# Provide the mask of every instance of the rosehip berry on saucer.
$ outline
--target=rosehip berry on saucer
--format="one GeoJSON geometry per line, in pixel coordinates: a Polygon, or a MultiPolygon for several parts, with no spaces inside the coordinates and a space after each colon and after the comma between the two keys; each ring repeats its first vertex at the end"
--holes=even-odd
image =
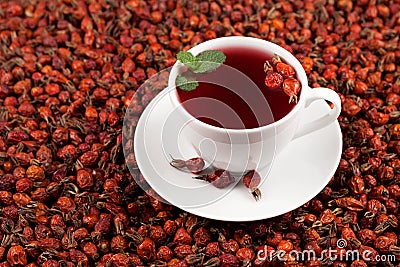
{"type": "Polygon", "coordinates": [[[283,83],[283,91],[290,97],[289,102],[290,103],[294,100],[297,104],[298,98],[297,96],[300,91],[301,85],[299,81],[296,79],[291,77],[286,79],[285,79],[283,83]]]}
{"type": "Polygon", "coordinates": [[[254,170],[251,170],[244,175],[242,179],[243,184],[248,188],[252,188],[256,187],[260,184],[261,180],[261,178],[259,174],[254,170]]]}
{"type": "Polygon", "coordinates": [[[265,81],[265,85],[271,89],[279,89],[281,86],[283,82],[283,77],[279,73],[272,71],[268,71],[266,75],[265,81]]]}
{"type": "Polygon", "coordinates": [[[249,188],[252,195],[257,202],[261,197],[261,192],[258,187],[261,181],[261,177],[260,177],[259,173],[254,170],[251,170],[244,175],[242,179],[242,183],[248,188],[249,188]]]}
{"type": "Polygon", "coordinates": [[[203,159],[199,157],[193,158],[187,160],[177,159],[172,158],[172,156],[171,155],[172,160],[170,163],[171,166],[179,170],[184,171],[188,171],[194,174],[199,174],[203,169],[205,164],[203,159]]]}
{"type": "Polygon", "coordinates": [[[221,169],[216,169],[213,173],[209,174],[207,174],[195,177],[193,178],[206,181],[210,183],[217,188],[224,188],[228,186],[234,182],[235,181],[234,179],[228,171],[221,169]]]}
{"type": "Polygon", "coordinates": [[[193,173],[196,174],[200,173],[203,169],[205,164],[203,159],[199,157],[195,157],[197,158],[192,158],[188,160],[185,161],[185,165],[188,170],[193,173]]]}

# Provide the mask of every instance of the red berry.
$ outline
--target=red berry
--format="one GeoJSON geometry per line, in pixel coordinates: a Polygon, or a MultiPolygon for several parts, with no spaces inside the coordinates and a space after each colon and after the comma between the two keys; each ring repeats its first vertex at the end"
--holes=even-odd
{"type": "Polygon", "coordinates": [[[200,176],[193,178],[203,180],[208,182],[215,186],[217,188],[224,188],[228,186],[234,182],[235,180],[228,171],[221,169],[216,169],[212,174],[208,174],[200,176]]]}
{"type": "Polygon", "coordinates": [[[283,81],[283,77],[279,73],[271,71],[269,71],[266,76],[265,81],[266,86],[272,89],[279,89],[281,86],[283,81]]]}
{"type": "Polygon", "coordinates": [[[282,76],[286,78],[289,77],[293,77],[295,75],[295,71],[293,67],[285,63],[279,62],[276,65],[276,69],[278,73],[282,75],[282,76]]]}
{"type": "Polygon", "coordinates": [[[224,254],[219,257],[219,258],[221,262],[221,267],[237,267],[239,266],[239,262],[237,258],[234,255],[230,254],[224,254]]]}
{"type": "Polygon", "coordinates": [[[178,159],[174,159],[171,155],[172,160],[170,163],[171,166],[179,170],[184,171],[188,171],[194,174],[196,174],[200,173],[203,169],[205,164],[203,159],[199,157],[189,159],[185,161],[186,160],[178,159]]]}
{"type": "Polygon", "coordinates": [[[199,157],[195,157],[197,158],[192,158],[188,160],[185,161],[185,165],[187,169],[191,172],[195,174],[197,174],[203,170],[205,164],[203,159],[199,157]]]}
{"type": "Polygon", "coordinates": [[[147,261],[153,260],[156,256],[155,245],[154,241],[149,238],[145,238],[140,245],[137,246],[137,253],[139,256],[141,258],[147,261]]]}
{"type": "Polygon", "coordinates": [[[251,170],[244,175],[246,176],[243,176],[242,181],[245,186],[250,189],[253,188],[257,187],[260,183],[261,182],[261,178],[259,174],[255,170],[251,170]]]}
{"type": "Polygon", "coordinates": [[[254,170],[251,170],[244,175],[242,179],[242,183],[248,188],[250,189],[253,196],[255,200],[259,200],[261,197],[261,192],[258,188],[259,185],[261,181],[261,177],[260,177],[259,173],[254,170]]]}
{"type": "Polygon", "coordinates": [[[284,80],[283,85],[282,87],[284,92],[290,97],[289,102],[290,103],[294,100],[297,104],[297,96],[300,90],[301,86],[300,82],[296,79],[291,77],[284,80]]]}

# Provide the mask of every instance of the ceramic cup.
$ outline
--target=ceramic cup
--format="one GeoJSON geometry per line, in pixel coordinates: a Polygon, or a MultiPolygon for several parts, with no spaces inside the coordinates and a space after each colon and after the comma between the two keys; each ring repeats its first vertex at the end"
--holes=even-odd
{"type": "Polygon", "coordinates": [[[325,88],[309,88],[306,74],[299,61],[289,52],[280,46],[264,40],[248,37],[235,37],[219,38],[207,41],[188,50],[195,55],[206,50],[225,49],[231,47],[241,47],[258,50],[266,50],[272,54],[277,54],[286,62],[295,68],[299,80],[302,86],[298,102],[291,111],[282,118],[270,124],[256,128],[248,129],[228,129],[214,126],[203,122],[193,117],[182,105],[177,94],[175,83],[176,77],[185,70],[184,64],[178,62],[172,67],[169,78],[170,98],[180,118],[184,122],[177,145],[183,149],[187,146],[192,146],[199,155],[215,167],[225,169],[235,173],[241,173],[253,169],[260,169],[270,166],[276,155],[282,151],[290,141],[320,129],[334,122],[340,114],[341,108],[341,102],[339,97],[333,90],[325,88]],[[328,101],[334,104],[333,108],[328,110],[317,119],[307,123],[299,125],[302,115],[313,101],[328,101]]]}

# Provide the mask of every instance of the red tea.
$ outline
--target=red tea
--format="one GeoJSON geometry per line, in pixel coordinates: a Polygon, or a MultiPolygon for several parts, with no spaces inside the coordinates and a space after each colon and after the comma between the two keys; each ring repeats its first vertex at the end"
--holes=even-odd
{"type": "Polygon", "coordinates": [[[289,104],[289,97],[281,90],[274,90],[268,89],[264,82],[265,78],[264,65],[265,61],[271,59],[272,54],[266,51],[239,47],[233,47],[226,49],[221,49],[226,55],[226,62],[216,70],[210,73],[200,75],[195,77],[199,82],[199,86],[193,91],[187,92],[177,89],[178,97],[184,108],[194,117],[208,124],[229,129],[249,129],[267,125],[282,118],[290,112],[296,104],[294,103],[289,104]]]}

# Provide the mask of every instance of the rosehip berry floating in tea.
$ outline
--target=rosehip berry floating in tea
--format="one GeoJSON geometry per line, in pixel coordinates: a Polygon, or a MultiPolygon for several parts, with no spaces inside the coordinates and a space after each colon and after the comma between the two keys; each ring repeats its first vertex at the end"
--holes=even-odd
{"type": "Polygon", "coordinates": [[[216,169],[213,173],[199,176],[193,178],[209,182],[210,183],[217,188],[221,188],[219,189],[225,188],[234,182],[235,180],[228,171],[221,169],[216,169]]]}
{"type": "Polygon", "coordinates": [[[278,73],[274,71],[268,71],[266,75],[265,81],[265,85],[271,89],[279,89],[281,86],[283,82],[283,76],[278,73]]]}
{"type": "Polygon", "coordinates": [[[295,73],[295,71],[293,67],[287,64],[282,62],[278,62],[276,65],[276,69],[278,73],[282,75],[284,78],[293,77],[294,77],[295,73]]]}
{"type": "Polygon", "coordinates": [[[260,198],[261,200],[261,192],[258,187],[261,181],[261,178],[258,172],[254,170],[251,170],[244,175],[242,179],[242,183],[248,188],[249,188],[252,195],[257,202],[260,198]]]}
{"type": "Polygon", "coordinates": [[[288,95],[290,98],[289,97],[289,102],[290,104],[293,100],[294,101],[297,103],[298,99],[297,95],[300,91],[301,85],[299,81],[296,79],[291,77],[286,79],[285,79],[283,83],[283,89],[284,93],[288,95]]]}
{"type": "Polygon", "coordinates": [[[203,159],[199,157],[193,158],[187,160],[177,159],[172,158],[172,156],[171,155],[172,160],[170,163],[171,166],[179,170],[184,171],[188,171],[194,174],[199,174],[203,169],[205,165],[205,163],[203,159]]]}

